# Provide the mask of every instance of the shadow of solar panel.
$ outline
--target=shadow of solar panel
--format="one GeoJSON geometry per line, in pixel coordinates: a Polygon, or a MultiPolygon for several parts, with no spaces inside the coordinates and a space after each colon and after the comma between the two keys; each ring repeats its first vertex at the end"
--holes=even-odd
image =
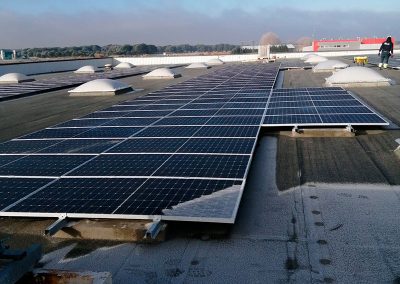
{"type": "Polygon", "coordinates": [[[42,139],[61,138],[70,138],[89,130],[93,128],[73,128],[57,129],[53,129],[49,128],[47,129],[41,130],[21,137],[17,139],[42,139]]]}
{"type": "Polygon", "coordinates": [[[251,156],[245,155],[217,155],[175,154],[162,165],[152,176],[171,177],[197,177],[222,178],[229,178],[240,179],[244,178],[245,172],[251,156]]]}
{"type": "Polygon", "coordinates": [[[134,177],[149,176],[167,160],[171,155],[155,154],[127,154],[123,155],[117,154],[108,154],[106,155],[101,155],[79,168],[68,174],[70,176],[125,176],[134,177]]]}
{"type": "Polygon", "coordinates": [[[262,119],[262,116],[252,116],[250,117],[244,116],[230,117],[222,116],[220,117],[212,117],[207,123],[207,125],[259,125],[262,119]]]}
{"type": "Polygon", "coordinates": [[[263,125],[264,124],[271,125],[289,125],[308,124],[318,124],[322,123],[322,121],[318,115],[285,115],[283,116],[265,116],[263,125]]]}
{"type": "Polygon", "coordinates": [[[143,138],[131,139],[127,140],[115,147],[107,151],[107,153],[173,153],[177,151],[189,138],[168,138],[162,137],[164,138],[143,138]]]}
{"type": "Polygon", "coordinates": [[[211,118],[209,117],[166,117],[155,123],[154,125],[181,125],[179,126],[188,125],[203,125],[211,118]]]}
{"type": "Polygon", "coordinates": [[[69,178],[67,179],[61,179],[50,185],[8,210],[10,212],[28,212],[51,213],[86,213],[91,214],[95,213],[102,214],[111,214],[133,193],[141,186],[146,179],[124,179],[118,178],[114,179],[100,178],[69,178]]]}
{"type": "Polygon", "coordinates": [[[93,128],[76,136],[76,138],[126,138],[131,136],[143,129],[143,127],[96,127],[98,128],[93,128]]]}
{"type": "MultiPolygon", "coordinates": [[[[234,185],[240,186],[242,181],[222,180],[186,179],[149,179],[123,204],[116,210],[115,214],[149,215],[163,215],[163,209],[171,209],[173,206],[205,196],[224,190],[229,189],[234,185]]],[[[220,208],[209,207],[209,216],[216,215],[223,215],[221,203],[220,208]],[[217,214],[212,212],[218,210],[217,214]]],[[[231,207],[227,215],[233,216],[232,208],[231,207]]],[[[196,215],[196,208],[192,207],[193,211],[192,214],[196,215]]],[[[187,214],[191,214],[189,211],[187,214]]]]}
{"type": "Polygon", "coordinates": [[[160,118],[119,118],[110,121],[101,125],[105,126],[147,126],[153,123],[159,119],[160,118]]]}
{"type": "Polygon", "coordinates": [[[243,154],[251,154],[255,140],[256,139],[244,138],[190,138],[176,153],[220,153],[243,154]]]}
{"type": "Polygon", "coordinates": [[[233,127],[229,126],[203,126],[195,133],[194,137],[257,137],[259,128],[259,126],[237,126],[233,127]]]}
{"type": "Polygon", "coordinates": [[[59,142],[60,141],[54,140],[10,140],[12,141],[5,142],[0,144],[0,153],[14,154],[33,153],[50,146],[59,142]]]}
{"type": "Polygon", "coordinates": [[[94,156],[82,155],[32,155],[21,158],[21,156],[13,156],[20,159],[6,165],[0,167],[0,176],[59,176],[64,174],[92,158],[94,156]]]}
{"type": "Polygon", "coordinates": [[[39,151],[38,153],[84,153],[88,154],[95,153],[93,154],[100,153],[121,142],[123,140],[109,139],[70,139],[63,141],[45,149],[39,151]]]}
{"type": "Polygon", "coordinates": [[[0,210],[1,210],[23,198],[37,190],[43,186],[54,180],[50,179],[40,179],[18,178],[0,178],[0,210]]]}
{"type": "Polygon", "coordinates": [[[144,130],[136,135],[134,136],[137,137],[159,137],[157,138],[164,137],[191,137],[199,128],[199,126],[163,126],[159,127],[148,127],[144,130]]]}

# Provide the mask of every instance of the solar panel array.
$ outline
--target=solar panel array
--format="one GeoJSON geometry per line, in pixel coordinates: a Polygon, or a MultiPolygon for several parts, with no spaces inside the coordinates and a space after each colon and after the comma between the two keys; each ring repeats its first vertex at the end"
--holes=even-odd
{"type": "Polygon", "coordinates": [[[30,82],[24,82],[12,84],[0,84],[0,101],[9,100],[27,96],[35,95],[40,93],[53,91],[79,85],[86,82],[97,79],[116,79],[135,75],[144,74],[157,68],[160,66],[144,66],[127,69],[116,69],[109,71],[90,74],[76,74],[60,75],[49,78],[42,79],[30,82]]]}
{"type": "Polygon", "coordinates": [[[160,215],[165,219],[233,223],[235,218],[267,102],[279,69],[279,64],[260,64],[256,65],[233,65],[164,89],[151,93],[144,97],[122,103],[90,114],[84,117],[59,124],[4,143],[0,145],[0,216],[48,216],[57,217],[66,213],[69,217],[90,218],[150,218],[160,215]]]}
{"type": "Polygon", "coordinates": [[[273,90],[269,99],[265,115],[263,122],[263,126],[328,126],[332,125],[336,126],[343,125],[388,125],[388,122],[349,92],[339,87],[331,87],[329,88],[308,88],[286,89],[279,89],[273,90]]]}

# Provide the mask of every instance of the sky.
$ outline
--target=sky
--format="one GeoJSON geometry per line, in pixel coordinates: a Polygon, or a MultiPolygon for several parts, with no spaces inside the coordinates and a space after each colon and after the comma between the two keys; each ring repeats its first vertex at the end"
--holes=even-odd
{"type": "Polygon", "coordinates": [[[299,1],[289,0],[126,0],[0,0],[0,48],[15,48],[67,46],[146,43],[159,45],[178,44],[215,44],[219,43],[242,44],[256,44],[265,32],[275,32],[283,42],[292,42],[304,36],[318,39],[325,38],[384,37],[390,35],[400,39],[400,1],[396,0],[375,1],[369,0],[360,1],[348,0],[305,0],[299,1]]]}

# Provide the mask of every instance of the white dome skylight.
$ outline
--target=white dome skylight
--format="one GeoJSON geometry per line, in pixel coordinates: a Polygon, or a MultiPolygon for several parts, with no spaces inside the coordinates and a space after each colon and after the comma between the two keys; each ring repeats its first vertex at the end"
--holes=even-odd
{"type": "Polygon", "coordinates": [[[7,83],[17,83],[33,81],[36,79],[27,76],[23,74],[19,73],[8,73],[1,76],[0,77],[0,83],[6,84],[7,83]]]}
{"type": "Polygon", "coordinates": [[[313,72],[329,72],[334,71],[338,69],[343,69],[349,67],[349,65],[341,61],[337,60],[328,60],[319,63],[312,68],[313,70],[313,72]]]}
{"type": "Polygon", "coordinates": [[[310,56],[307,60],[305,60],[306,63],[315,64],[329,60],[325,57],[320,56],[316,55],[312,55],[314,56],[310,56]]]}
{"type": "Polygon", "coordinates": [[[117,69],[129,69],[134,67],[134,65],[128,62],[122,62],[120,63],[113,68],[117,69]]]}
{"type": "Polygon", "coordinates": [[[191,69],[198,69],[205,68],[209,68],[211,67],[204,63],[193,63],[184,68],[191,69]]]}
{"type": "Polygon", "coordinates": [[[207,61],[207,65],[219,65],[224,64],[224,62],[218,58],[212,58],[214,59],[209,59],[211,60],[207,61]]]}
{"type": "Polygon", "coordinates": [[[156,69],[143,76],[144,79],[170,79],[179,77],[182,75],[174,73],[171,69],[167,68],[159,68],[157,69],[156,69]]]}
{"type": "Polygon", "coordinates": [[[96,79],[83,84],[79,86],[74,89],[69,91],[69,93],[74,94],[99,95],[115,95],[124,93],[132,91],[132,87],[122,82],[116,80],[106,79],[96,79]]]}
{"type": "Polygon", "coordinates": [[[84,66],[80,68],[73,72],[76,73],[95,73],[96,71],[96,67],[95,67],[91,65],[86,65],[88,66],[84,66]]]}
{"type": "Polygon", "coordinates": [[[341,85],[343,86],[347,85],[362,86],[384,86],[390,85],[391,81],[389,78],[384,77],[376,71],[369,68],[365,67],[354,66],[338,71],[328,78],[326,78],[326,85],[331,86],[341,85]]]}

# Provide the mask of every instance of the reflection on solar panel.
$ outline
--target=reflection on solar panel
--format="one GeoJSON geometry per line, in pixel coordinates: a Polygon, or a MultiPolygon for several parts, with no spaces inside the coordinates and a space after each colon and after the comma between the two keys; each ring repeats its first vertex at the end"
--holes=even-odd
{"type": "MultiPolygon", "coordinates": [[[[110,71],[91,74],[75,74],[61,75],[51,78],[43,79],[31,82],[24,82],[17,84],[9,84],[0,86],[0,101],[8,100],[26,96],[30,96],[46,92],[54,91],[80,85],[86,82],[97,79],[114,79],[143,74],[160,67],[158,66],[144,66],[128,69],[115,69],[110,71]]],[[[171,65],[170,67],[175,67],[171,65]]]]}
{"type": "Polygon", "coordinates": [[[361,102],[350,93],[343,89],[337,88],[303,88],[299,89],[280,89],[272,91],[264,118],[263,126],[300,126],[359,125],[388,125],[388,122],[361,102]]]}

